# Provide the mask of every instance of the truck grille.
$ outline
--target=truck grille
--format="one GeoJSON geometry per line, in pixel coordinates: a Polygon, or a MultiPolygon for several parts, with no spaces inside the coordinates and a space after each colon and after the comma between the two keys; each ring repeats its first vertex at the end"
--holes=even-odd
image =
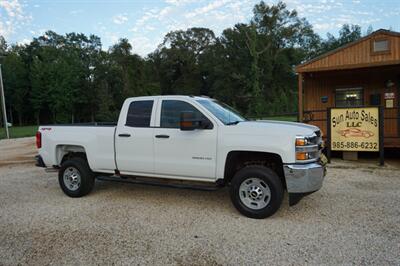
{"type": "Polygon", "coordinates": [[[311,143],[311,144],[316,145],[318,145],[318,149],[321,150],[323,147],[323,142],[321,136],[321,131],[319,130],[314,132],[316,136],[312,137],[309,139],[311,143]]]}
{"type": "Polygon", "coordinates": [[[322,150],[324,146],[322,138],[321,134],[322,135],[320,130],[316,131],[315,130],[316,138],[315,136],[316,140],[315,140],[319,150],[322,150]]]}

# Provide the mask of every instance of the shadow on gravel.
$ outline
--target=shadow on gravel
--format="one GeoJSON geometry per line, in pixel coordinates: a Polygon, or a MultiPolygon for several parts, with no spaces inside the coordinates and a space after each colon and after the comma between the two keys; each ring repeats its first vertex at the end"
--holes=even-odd
{"type": "MultiPolygon", "coordinates": [[[[225,215],[239,217],[246,219],[254,220],[241,215],[234,207],[231,202],[229,191],[229,187],[224,187],[214,191],[206,191],[183,188],[176,188],[138,184],[114,182],[110,181],[97,180],[94,189],[90,195],[94,195],[101,198],[105,197],[113,201],[123,204],[134,202],[138,204],[142,204],[155,206],[159,208],[174,209],[188,209],[199,208],[208,211],[214,211],[225,215]]],[[[302,208],[318,209],[320,202],[320,196],[314,194],[304,198],[295,206],[289,207],[288,194],[285,193],[281,207],[275,215],[271,217],[272,219],[287,216],[290,209],[294,215],[298,212],[302,212],[302,208]]]]}

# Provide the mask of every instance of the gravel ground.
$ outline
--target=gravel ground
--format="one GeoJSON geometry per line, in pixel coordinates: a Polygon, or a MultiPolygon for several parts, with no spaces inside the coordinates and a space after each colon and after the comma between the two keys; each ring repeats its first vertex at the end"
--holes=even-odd
{"type": "Polygon", "coordinates": [[[98,181],[93,192],[86,197],[75,199],[65,196],[60,189],[55,173],[46,173],[41,169],[35,167],[28,157],[35,153],[32,138],[0,142],[0,265],[19,264],[72,264],[76,265],[111,264],[163,264],[186,265],[283,264],[288,265],[311,264],[353,264],[400,265],[400,170],[399,161],[390,162],[383,168],[374,165],[375,162],[346,162],[336,159],[329,167],[324,186],[320,191],[305,198],[296,206],[288,208],[287,197],[279,212],[269,219],[253,220],[240,215],[231,205],[227,189],[211,192],[196,191],[98,181]]]}

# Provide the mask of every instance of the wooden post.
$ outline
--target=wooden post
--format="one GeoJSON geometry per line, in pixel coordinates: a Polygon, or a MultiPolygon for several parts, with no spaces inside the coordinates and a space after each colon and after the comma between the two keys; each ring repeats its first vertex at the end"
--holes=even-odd
{"type": "Polygon", "coordinates": [[[326,143],[327,155],[328,163],[332,162],[331,161],[331,109],[330,106],[327,110],[327,139],[326,143]]]}
{"type": "Polygon", "coordinates": [[[302,122],[303,120],[303,77],[302,73],[298,73],[298,106],[299,122],[302,122]]]}
{"type": "Polygon", "coordinates": [[[381,105],[379,108],[379,148],[380,166],[383,166],[384,164],[384,109],[381,105]]]}

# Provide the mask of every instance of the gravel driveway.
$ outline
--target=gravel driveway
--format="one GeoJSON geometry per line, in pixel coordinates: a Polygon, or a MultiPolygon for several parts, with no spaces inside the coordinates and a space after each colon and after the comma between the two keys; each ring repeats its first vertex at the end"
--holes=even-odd
{"type": "Polygon", "coordinates": [[[59,187],[56,173],[45,173],[43,169],[34,167],[30,158],[35,152],[32,138],[0,141],[0,265],[19,264],[85,264],[169,264],[186,265],[287,264],[291,265],[308,264],[353,264],[400,265],[400,167],[398,162],[390,162],[383,168],[374,165],[375,161],[367,163],[356,163],[337,160],[330,164],[323,189],[303,199],[298,205],[289,208],[286,199],[280,211],[269,219],[253,220],[240,215],[231,204],[227,189],[211,192],[176,189],[98,181],[93,192],[86,197],[73,199],[64,195],[59,187]]]}

